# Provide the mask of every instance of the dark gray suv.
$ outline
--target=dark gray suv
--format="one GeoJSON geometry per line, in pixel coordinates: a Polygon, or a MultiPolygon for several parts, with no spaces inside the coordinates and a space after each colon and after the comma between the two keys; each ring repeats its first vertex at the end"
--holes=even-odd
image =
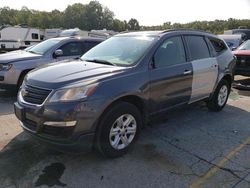
{"type": "Polygon", "coordinates": [[[28,74],[18,94],[18,100],[15,104],[15,112],[24,130],[39,139],[62,148],[74,149],[79,147],[88,148],[93,146],[106,156],[111,157],[119,156],[125,153],[135,141],[142,127],[146,124],[150,117],[181,105],[193,103],[201,100],[205,100],[209,109],[215,111],[220,111],[226,104],[233,79],[233,71],[235,64],[235,59],[227,45],[215,35],[199,31],[189,30],[170,30],[166,31],[140,32],[119,34],[94,47],[79,59],[68,63],[61,63],[57,65],[50,65],[33,71],[28,74]]]}

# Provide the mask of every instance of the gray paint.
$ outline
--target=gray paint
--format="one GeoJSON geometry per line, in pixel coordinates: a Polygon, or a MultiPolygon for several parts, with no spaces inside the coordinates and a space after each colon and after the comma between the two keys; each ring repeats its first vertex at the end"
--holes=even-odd
{"type": "Polygon", "coordinates": [[[218,73],[218,64],[216,58],[205,58],[207,59],[203,59],[192,61],[193,72],[192,91],[189,103],[191,103],[207,97],[212,93],[217,81],[218,73]]]}

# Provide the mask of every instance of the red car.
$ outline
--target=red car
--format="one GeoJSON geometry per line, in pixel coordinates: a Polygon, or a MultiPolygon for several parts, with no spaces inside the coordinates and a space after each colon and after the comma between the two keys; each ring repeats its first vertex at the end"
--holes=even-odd
{"type": "Polygon", "coordinates": [[[235,75],[250,76],[250,39],[246,41],[241,45],[234,51],[233,50],[233,54],[237,57],[237,61],[235,69],[235,75]]]}

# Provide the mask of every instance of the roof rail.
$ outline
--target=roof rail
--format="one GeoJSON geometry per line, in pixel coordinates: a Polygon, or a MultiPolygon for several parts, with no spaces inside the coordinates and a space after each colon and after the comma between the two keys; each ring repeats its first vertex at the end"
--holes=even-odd
{"type": "Polygon", "coordinates": [[[179,28],[177,29],[171,29],[165,30],[161,33],[164,33],[174,31],[193,31],[204,32],[209,34],[213,34],[210,32],[198,29],[186,28],[179,28]]]}

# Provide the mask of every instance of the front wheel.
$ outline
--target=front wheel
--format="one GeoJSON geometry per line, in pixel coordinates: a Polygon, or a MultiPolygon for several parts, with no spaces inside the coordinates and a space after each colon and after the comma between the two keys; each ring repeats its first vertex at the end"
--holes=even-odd
{"type": "Polygon", "coordinates": [[[142,122],[141,114],[137,108],[137,107],[132,104],[125,102],[119,102],[110,108],[104,115],[100,122],[99,128],[97,133],[96,146],[99,152],[101,152],[104,156],[109,157],[117,157],[125,154],[128,150],[133,144],[139,133],[142,122]]]}
{"type": "Polygon", "coordinates": [[[219,83],[215,91],[210,99],[208,100],[207,105],[208,109],[214,111],[219,111],[223,109],[227,102],[230,92],[230,83],[228,83],[228,81],[224,79],[222,79],[219,83]]]}

